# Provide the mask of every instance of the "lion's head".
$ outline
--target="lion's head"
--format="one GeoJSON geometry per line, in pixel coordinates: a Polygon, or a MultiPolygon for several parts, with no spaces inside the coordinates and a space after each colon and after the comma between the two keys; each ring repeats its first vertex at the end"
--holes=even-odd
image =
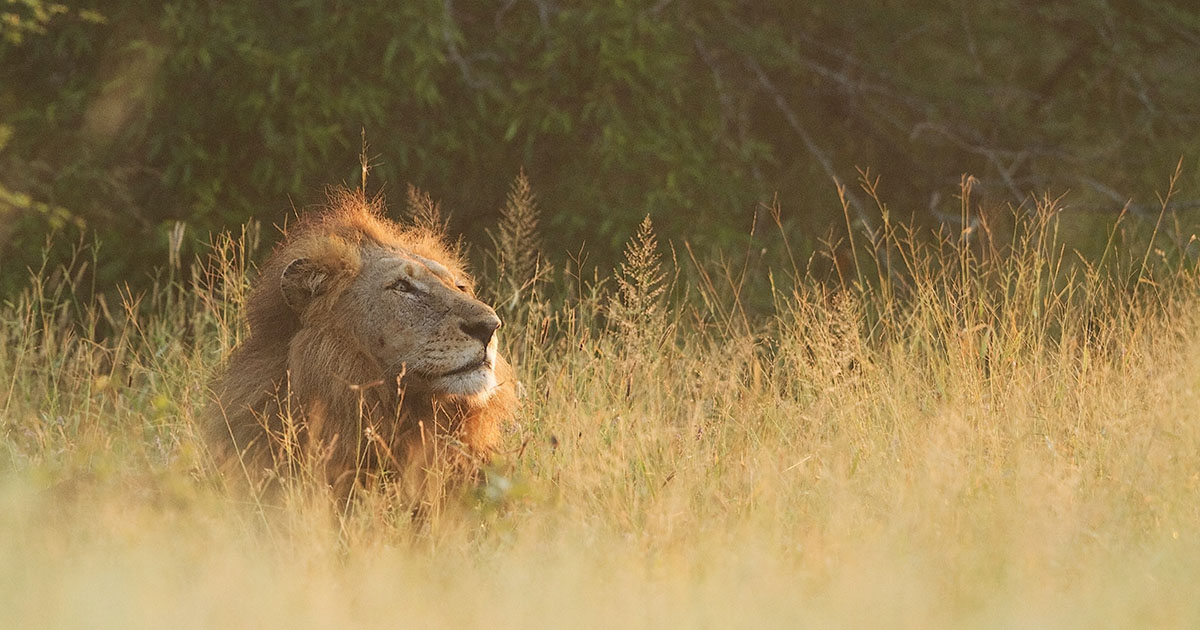
{"type": "MultiPolygon", "coordinates": [[[[408,387],[416,387],[433,396],[462,396],[484,402],[495,391],[496,332],[502,323],[494,311],[471,294],[468,278],[439,262],[393,245],[364,244],[356,250],[357,270],[339,286],[338,270],[317,258],[297,258],[288,262],[279,279],[282,296],[303,322],[315,324],[316,332],[326,336],[330,326],[379,366],[380,374],[391,380],[403,376],[408,387]]],[[[323,349],[309,345],[305,349],[319,354],[323,349]]],[[[294,356],[294,362],[321,358],[294,356]]]]}
{"type": "Polygon", "coordinates": [[[458,256],[444,245],[439,235],[422,229],[402,227],[381,217],[381,205],[350,193],[338,193],[330,207],[305,217],[289,231],[263,267],[247,303],[250,336],[232,355],[226,375],[216,383],[216,403],[207,434],[229,471],[278,469],[282,463],[294,464],[298,458],[320,462],[328,482],[336,485],[370,474],[391,471],[411,476],[411,468],[431,465],[437,439],[452,439],[457,457],[479,463],[498,446],[500,425],[512,414],[515,384],[509,366],[497,352],[496,330],[502,325],[495,311],[474,296],[473,284],[458,256]]]}

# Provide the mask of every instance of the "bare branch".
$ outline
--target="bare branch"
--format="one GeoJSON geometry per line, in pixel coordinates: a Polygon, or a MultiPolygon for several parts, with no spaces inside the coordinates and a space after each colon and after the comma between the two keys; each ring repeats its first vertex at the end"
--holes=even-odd
{"type": "Polygon", "coordinates": [[[789,126],[797,133],[805,147],[826,173],[844,193],[857,218],[867,229],[869,233],[874,234],[874,223],[870,219],[865,206],[856,193],[843,185],[828,154],[819,146],[805,127],[800,123],[799,118],[786,99],[755,60],[747,56],[745,60],[749,68],[754,72],[763,88],[772,96],[776,106],[783,115],[789,126]]]}
{"type": "Polygon", "coordinates": [[[495,88],[495,83],[485,77],[478,76],[460,50],[456,39],[454,26],[455,24],[452,0],[443,0],[445,15],[443,23],[442,33],[447,52],[447,57],[459,68],[465,82],[474,89],[481,90],[495,88]]]}

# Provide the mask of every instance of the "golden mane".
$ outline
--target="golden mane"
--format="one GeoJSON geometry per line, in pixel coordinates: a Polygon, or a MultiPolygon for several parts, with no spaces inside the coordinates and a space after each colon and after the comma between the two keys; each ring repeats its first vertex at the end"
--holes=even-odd
{"type": "Polygon", "coordinates": [[[422,228],[402,226],[383,217],[383,201],[347,191],[336,191],[327,207],[307,214],[284,232],[283,239],[262,267],[245,305],[250,334],[232,354],[224,375],[217,379],[204,432],[220,470],[226,475],[257,482],[279,476],[311,475],[344,495],[354,483],[382,476],[399,479],[410,494],[423,492],[430,468],[445,465],[459,472],[474,470],[499,447],[501,425],[510,418],[516,401],[514,376],[509,365],[498,355],[493,368],[498,385],[484,402],[471,399],[437,400],[425,392],[406,390],[398,377],[388,377],[360,347],[323,332],[335,327],[334,304],[361,270],[363,247],[374,246],[397,250],[439,263],[461,280],[470,282],[459,254],[446,247],[441,235],[422,228]],[[289,304],[278,280],[291,262],[299,259],[313,261],[329,272],[328,287],[302,318],[289,304]]]}

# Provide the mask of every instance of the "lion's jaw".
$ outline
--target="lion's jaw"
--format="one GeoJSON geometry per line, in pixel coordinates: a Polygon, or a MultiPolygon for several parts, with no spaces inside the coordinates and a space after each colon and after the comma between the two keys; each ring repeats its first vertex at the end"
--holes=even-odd
{"type": "Polygon", "coordinates": [[[488,345],[481,356],[468,359],[460,367],[443,374],[429,378],[430,388],[434,393],[456,398],[463,398],[474,404],[483,404],[492,396],[498,386],[498,382],[495,374],[496,344],[494,338],[488,345]]]}

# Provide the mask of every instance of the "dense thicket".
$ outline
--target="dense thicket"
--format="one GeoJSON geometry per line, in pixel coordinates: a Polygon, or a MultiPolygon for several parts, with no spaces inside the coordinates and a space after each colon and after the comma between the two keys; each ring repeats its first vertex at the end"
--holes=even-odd
{"type": "MultiPolygon", "coordinates": [[[[524,166],[538,193],[554,241],[551,256],[585,242],[597,261],[608,259],[648,212],[664,237],[726,245],[747,232],[753,211],[778,192],[787,228],[816,239],[842,218],[833,180],[854,181],[859,166],[878,174],[898,212],[932,222],[958,215],[953,193],[963,173],[974,174],[988,204],[1019,204],[1031,192],[1070,193],[1069,206],[1104,218],[1132,199],[1134,212],[1149,206],[1182,155],[1184,190],[1196,190],[1200,117],[1200,11],[1188,0],[843,2],[733,0],[579,3],[557,0],[208,2],[131,0],[63,5],[37,0],[9,0],[0,11],[0,294],[24,281],[26,265],[36,265],[50,232],[61,254],[82,234],[99,236],[101,285],[161,259],[177,220],[200,234],[255,218],[279,223],[293,207],[320,201],[324,184],[360,182],[359,157],[364,133],[373,170],[368,185],[399,198],[408,182],[441,199],[460,229],[498,211],[511,178],[524,166]]],[[[856,219],[870,226],[879,212],[852,197],[856,219]]]]}

